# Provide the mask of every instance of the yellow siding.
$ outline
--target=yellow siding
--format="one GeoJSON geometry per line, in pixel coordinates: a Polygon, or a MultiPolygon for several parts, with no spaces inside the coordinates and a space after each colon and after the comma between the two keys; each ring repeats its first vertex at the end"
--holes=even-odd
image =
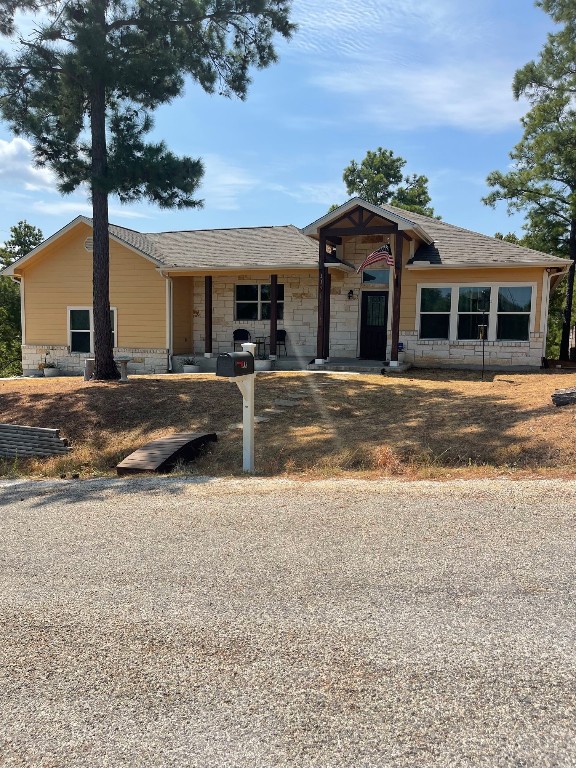
{"type": "MultiPolygon", "coordinates": [[[[67,306],[92,306],[92,254],[84,249],[85,239],[92,234],[91,229],[81,224],[49,246],[44,252],[22,268],[25,285],[26,325],[26,344],[67,344],[67,306]]],[[[110,243],[110,303],[117,308],[118,346],[149,349],[166,347],[166,296],[165,279],[157,272],[153,263],[115,242],[110,243]]]]}
{"type": "Polygon", "coordinates": [[[189,277],[173,277],[173,350],[175,354],[193,353],[193,315],[192,308],[193,300],[193,278],[189,277]]]}
{"type": "Polygon", "coordinates": [[[445,269],[403,269],[402,284],[400,331],[413,331],[416,325],[417,301],[417,286],[429,284],[441,285],[492,284],[511,283],[536,284],[536,330],[539,330],[542,295],[542,281],[544,268],[538,267],[528,267],[509,269],[505,268],[445,269]]]}

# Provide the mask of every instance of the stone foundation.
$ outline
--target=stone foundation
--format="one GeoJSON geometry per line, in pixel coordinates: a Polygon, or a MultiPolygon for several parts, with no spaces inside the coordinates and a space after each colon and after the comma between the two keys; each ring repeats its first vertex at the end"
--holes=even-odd
{"type": "MultiPolygon", "coordinates": [[[[420,340],[416,331],[412,332],[403,331],[400,335],[400,340],[404,345],[406,362],[422,367],[482,367],[482,341],[475,341],[420,340]]],[[[485,341],[485,366],[506,368],[515,367],[523,367],[540,368],[545,340],[543,333],[531,333],[529,341],[485,341]]]]}
{"type": "MultiPolygon", "coordinates": [[[[41,376],[42,372],[38,365],[47,361],[55,363],[62,374],[67,375],[83,375],[85,359],[94,356],[87,353],[70,353],[67,346],[51,345],[22,345],[22,362],[24,375],[41,376]]],[[[120,348],[114,348],[114,357],[129,357],[128,368],[128,374],[141,374],[164,373],[168,372],[168,349],[162,349],[120,348]]]]}

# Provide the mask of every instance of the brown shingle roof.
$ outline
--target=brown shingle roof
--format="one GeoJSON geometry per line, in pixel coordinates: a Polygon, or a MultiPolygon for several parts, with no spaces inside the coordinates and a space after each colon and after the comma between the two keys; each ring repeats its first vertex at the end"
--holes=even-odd
{"type": "MultiPolygon", "coordinates": [[[[164,266],[202,270],[218,268],[263,268],[277,265],[316,268],[318,263],[318,244],[293,225],[282,226],[166,232],[145,234],[111,224],[110,229],[112,234],[164,266]]],[[[383,208],[384,215],[387,210],[419,226],[433,239],[433,243],[421,245],[410,263],[429,262],[433,265],[454,266],[529,266],[533,264],[549,264],[561,267],[569,263],[564,259],[514,244],[386,204],[383,208]]]]}
{"type": "Polygon", "coordinates": [[[382,206],[397,214],[407,216],[426,231],[433,239],[433,243],[429,245],[423,244],[409,263],[428,261],[432,264],[450,266],[455,265],[488,267],[492,265],[525,265],[549,263],[552,265],[565,266],[565,260],[552,255],[520,246],[492,237],[461,228],[436,219],[405,211],[392,206],[382,206]]]}
{"type": "Polygon", "coordinates": [[[191,268],[195,270],[237,268],[262,268],[281,265],[305,268],[316,268],[318,263],[318,244],[302,234],[299,229],[292,225],[284,226],[182,231],[143,234],[111,224],[110,231],[114,236],[167,267],[191,268]]]}

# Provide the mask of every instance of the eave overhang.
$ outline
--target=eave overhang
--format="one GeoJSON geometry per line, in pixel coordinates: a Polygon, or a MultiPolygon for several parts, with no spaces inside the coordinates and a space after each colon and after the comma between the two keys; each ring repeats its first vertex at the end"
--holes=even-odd
{"type": "Polygon", "coordinates": [[[414,263],[405,265],[404,269],[418,271],[429,270],[480,269],[515,269],[537,267],[550,269],[555,271],[564,272],[570,268],[571,261],[563,259],[561,263],[540,262],[521,263],[517,262],[511,263],[489,263],[485,264],[462,262],[447,264],[434,264],[427,262],[414,263]]]}
{"type": "MultiPolygon", "coordinates": [[[[80,224],[84,224],[93,230],[92,220],[83,216],[78,216],[39,245],[27,254],[0,271],[0,275],[11,276],[18,277],[21,273],[21,268],[28,262],[65,234],[73,229],[80,224]]],[[[109,232],[109,238],[141,256],[156,265],[161,267],[161,262],[127,242],[121,238],[109,232]]]]}

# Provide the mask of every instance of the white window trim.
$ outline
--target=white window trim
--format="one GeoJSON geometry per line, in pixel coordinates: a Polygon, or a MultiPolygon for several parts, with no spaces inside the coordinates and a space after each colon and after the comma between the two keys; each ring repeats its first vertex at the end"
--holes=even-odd
{"type": "MultiPolygon", "coordinates": [[[[94,333],[93,310],[92,306],[85,305],[81,306],[67,306],[67,340],[68,348],[71,352],[72,342],[72,331],[70,327],[70,310],[89,310],[89,321],[90,327],[89,331],[90,339],[90,353],[72,353],[75,354],[94,354],[94,333]]],[[[113,311],[114,325],[113,327],[115,347],[118,347],[117,319],[117,308],[114,306],[110,306],[110,310],[113,311]]]]}
{"type": "MultiPolygon", "coordinates": [[[[250,323],[251,322],[269,322],[269,320],[262,318],[262,304],[270,304],[270,301],[262,301],[261,294],[261,286],[271,286],[270,282],[258,282],[247,280],[234,282],[234,322],[250,323]],[[245,285],[256,286],[258,289],[258,300],[254,301],[244,300],[238,301],[236,297],[236,286],[245,285]],[[248,304],[252,304],[257,305],[257,319],[248,320],[239,318],[237,316],[237,303],[248,304]]],[[[285,283],[277,283],[278,286],[284,286],[284,298],[277,301],[277,304],[285,307],[285,283]]]]}
{"type": "MultiPolygon", "coordinates": [[[[489,281],[483,282],[441,282],[417,284],[415,329],[420,341],[420,323],[421,289],[426,288],[451,288],[451,306],[449,332],[449,339],[421,339],[425,341],[433,341],[468,344],[477,340],[457,339],[458,321],[458,295],[459,288],[491,288],[490,305],[488,316],[488,336],[487,341],[505,345],[513,343],[529,343],[529,340],[496,340],[498,309],[498,289],[508,287],[531,287],[531,304],[529,324],[529,335],[535,332],[535,324],[537,289],[537,282],[493,282],[489,281]]],[[[513,314],[525,314],[523,313],[509,313],[513,314]]]]}

